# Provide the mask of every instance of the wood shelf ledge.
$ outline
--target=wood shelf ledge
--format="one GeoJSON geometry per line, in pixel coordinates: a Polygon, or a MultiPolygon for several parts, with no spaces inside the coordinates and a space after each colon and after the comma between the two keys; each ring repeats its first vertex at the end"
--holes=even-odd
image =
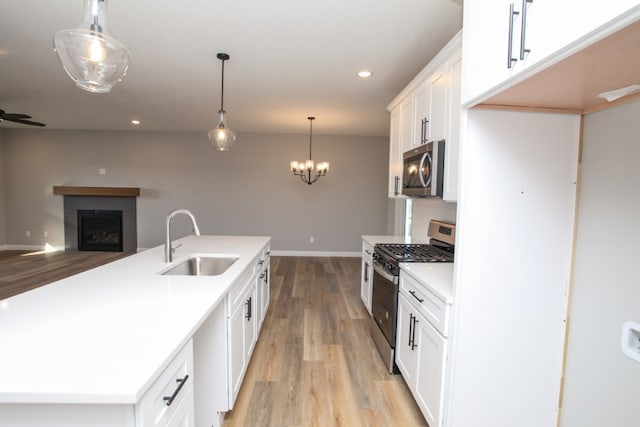
{"type": "Polygon", "coordinates": [[[97,187],[75,186],[53,186],[53,195],[74,196],[95,196],[118,197],[138,197],[140,194],[140,188],[134,187],[97,187]]]}

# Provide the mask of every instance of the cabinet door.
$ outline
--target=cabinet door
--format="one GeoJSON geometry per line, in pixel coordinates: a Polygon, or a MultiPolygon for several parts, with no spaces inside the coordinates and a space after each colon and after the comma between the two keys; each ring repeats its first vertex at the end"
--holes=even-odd
{"type": "Polygon", "coordinates": [[[445,133],[448,120],[448,109],[449,101],[448,96],[450,88],[446,64],[429,78],[430,93],[430,106],[428,116],[429,121],[426,128],[427,133],[426,136],[428,141],[440,140],[445,138],[445,133]]]}
{"type": "Polygon", "coordinates": [[[402,168],[403,166],[401,136],[401,106],[397,106],[394,110],[391,111],[390,122],[390,137],[389,168],[389,176],[388,197],[396,197],[401,195],[402,181],[402,168]]]}
{"type": "Polygon", "coordinates": [[[431,126],[431,120],[432,86],[430,81],[425,81],[417,87],[413,93],[413,136],[404,147],[404,152],[417,147],[427,141],[429,133],[429,129],[431,126]]]}
{"type": "Polygon", "coordinates": [[[168,427],[195,427],[194,418],[194,398],[193,387],[191,386],[178,406],[171,418],[166,425],[168,427]]]}
{"type": "Polygon", "coordinates": [[[401,372],[403,377],[409,388],[413,391],[415,384],[417,359],[418,355],[415,344],[415,339],[418,334],[414,331],[415,323],[414,309],[401,292],[398,299],[397,324],[395,358],[396,364],[401,372]]]}
{"type": "Polygon", "coordinates": [[[444,170],[445,174],[443,186],[443,200],[448,201],[457,201],[459,168],[459,155],[461,136],[461,68],[462,60],[461,53],[459,50],[456,55],[450,60],[448,70],[450,86],[448,108],[447,106],[449,120],[446,126],[447,130],[445,137],[446,142],[445,147],[445,166],[444,170]]]}
{"type": "Polygon", "coordinates": [[[465,0],[464,4],[463,41],[462,45],[465,62],[463,69],[464,77],[462,81],[462,99],[465,104],[509,77],[511,73],[507,66],[507,57],[509,26],[509,0],[496,0],[492,1],[476,0],[465,0]]]}
{"type": "Polygon", "coordinates": [[[240,305],[228,320],[229,324],[229,333],[228,337],[229,343],[229,360],[230,396],[230,406],[232,409],[242,382],[245,367],[244,352],[244,344],[245,340],[244,336],[245,318],[245,305],[240,305]]]}
{"type": "Polygon", "coordinates": [[[261,305],[258,330],[259,332],[264,321],[269,306],[270,298],[270,261],[268,257],[263,266],[263,272],[259,281],[260,305],[261,305]]]}
{"type": "Polygon", "coordinates": [[[401,120],[400,123],[400,146],[401,144],[400,158],[402,161],[402,153],[408,150],[412,147],[414,136],[413,128],[414,124],[413,119],[414,114],[413,109],[414,108],[413,101],[411,96],[407,96],[400,105],[401,120]]]}
{"type": "Polygon", "coordinates": [[[246,305],[244,308],[245,313],[244,318],[244,360],[245,365],[248,365],[250,359],[257,340],[257,319],[256,315],[257,307],[257,287],[253,286],[251,291],[246,301],[246,305]]]}
{"type": "Polygon", "coordinates": [[[447,344],[446,339],[435,330],[424,317],[418,314],[415,326],[416,333],[416,347],[417,358],[414,396],[430,427],[440,427],[444,385],[444,378],[447,344]]]}
{"type": "Polygon", "coordinates": [[[367,256],[363,253],[362,257],[361,266],[361,299],[366,308],[370,315],[372,314],[371,309],[371,297],[372,285],[371,281],[372,269],[372,264],[371,257],[367,256]]]}

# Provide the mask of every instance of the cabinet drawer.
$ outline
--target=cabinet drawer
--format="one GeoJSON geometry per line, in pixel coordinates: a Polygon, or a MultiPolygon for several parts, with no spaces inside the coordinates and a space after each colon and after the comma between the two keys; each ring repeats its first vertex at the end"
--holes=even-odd
{"type": "Polygon", "coordinates": [[[193,399],[193,395],[188,393],[192,387],[193,381],[193,345],[191,339],[158,378],[136,406],[136,425],[147,427],[165,426],[171,418],[187,394],[193,399]]]}
{"type": "Polygon", "coordinates": [[[405,272],[401,270],[400,275],[400,291],[438,331],[446,337],[448,333],[449,316],[450,306],[443,301],[433,292],[426,286],[405,272]]]}

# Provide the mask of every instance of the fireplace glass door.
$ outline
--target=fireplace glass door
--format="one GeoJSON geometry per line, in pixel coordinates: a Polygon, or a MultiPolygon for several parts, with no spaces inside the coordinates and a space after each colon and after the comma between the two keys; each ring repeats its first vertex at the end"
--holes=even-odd
{"type": "Polygon", "coordinates": [[[78,251],[100,251],[123,252],[122,218],[122,211],[118,210],[78,210],[78,251]]]}

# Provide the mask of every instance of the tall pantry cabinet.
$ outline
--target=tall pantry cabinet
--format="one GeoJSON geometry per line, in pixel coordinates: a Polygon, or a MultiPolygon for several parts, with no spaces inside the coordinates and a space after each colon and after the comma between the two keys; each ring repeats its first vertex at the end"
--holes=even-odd
{"type": "Polygon", "coordinates": [[[575,207],[579,180],[579,153],[582,117],[575,112],[567,114],[509,109],[480,109],[478,104],[633,22],[640,20],[640,4],[636,1],[616,0],[600,5],[574,1],[554,2],[535,0],[485,2],[481,0],[466,0],[464,11],[462,108],[461,170],[458,205],[454,300],[443,424],[447,427],[493,426],[554,427],[560,423],[566,326],[573,268],[574,232],[580,214],[575,207]],[[507,19],[510,10],[517,11],[507,19]]]}

